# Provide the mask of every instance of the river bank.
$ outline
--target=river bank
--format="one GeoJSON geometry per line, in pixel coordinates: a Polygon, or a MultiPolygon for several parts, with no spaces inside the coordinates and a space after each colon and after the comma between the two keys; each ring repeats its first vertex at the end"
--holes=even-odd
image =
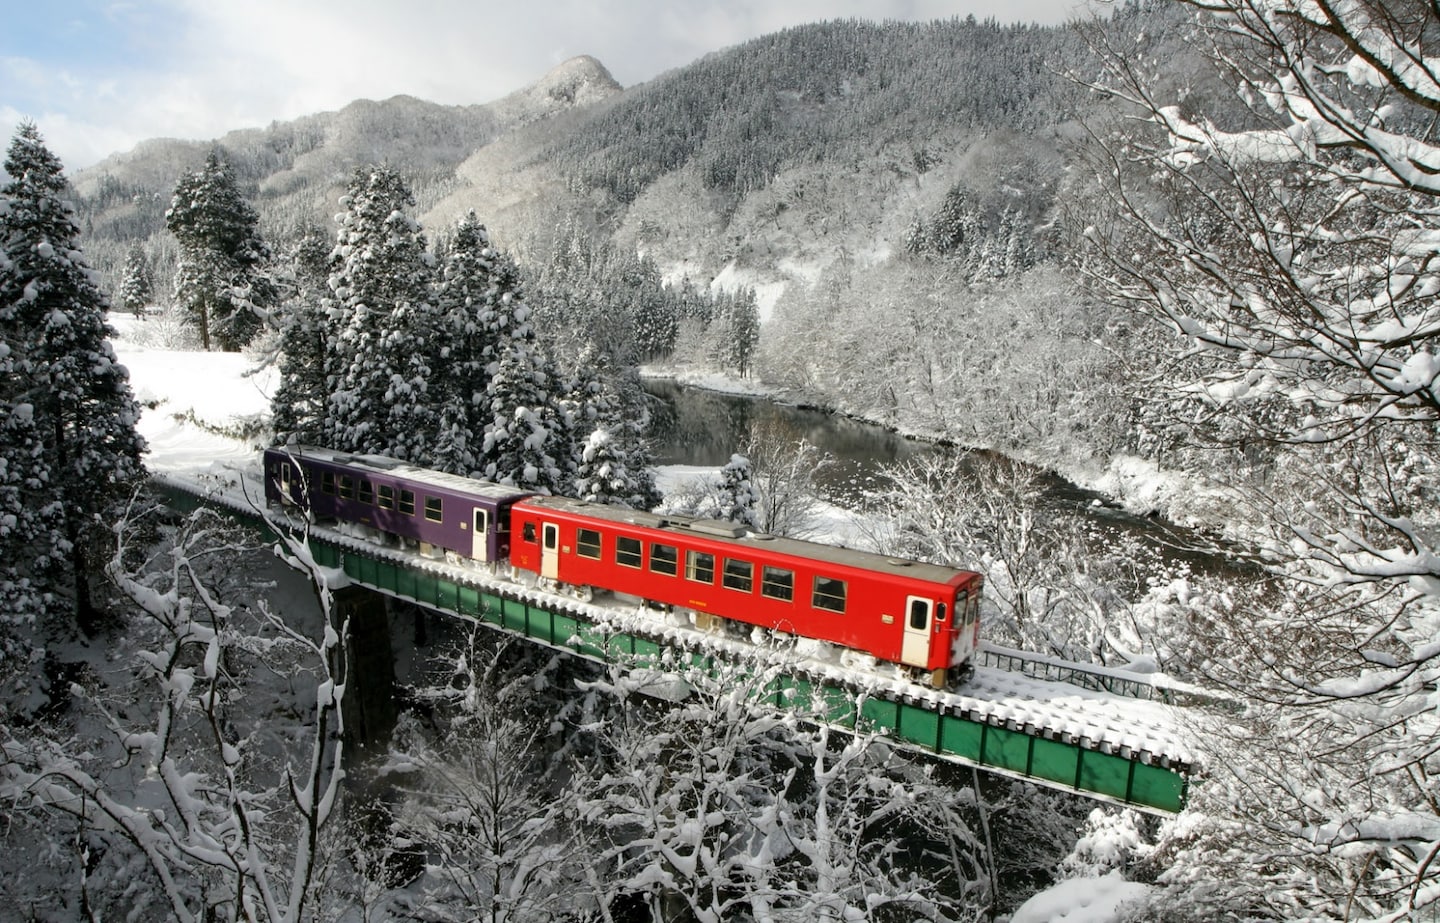
{"type": "Polygon", "coordinates": [[[1224,532],[1229,499],[1219,487],[1178,472],[1165,470],[1151,461],[1134,456],[1120,456],[1086,465],[1057,463],[1055,459],[956,440],[951,435],[925,428],[893,424],[840,408],[821,396],[709,370],[653,365],[639,370],[644,381],[672,381],[681,387],[739,398],[761,400],[825,414],[877,428],[917,443],[969,451],[992,452],[1033,467],[1071,485],[1079,493],[1093,494],[1093,499],[1135,516],[1163,520],[1176,527],[1224,532]]]}

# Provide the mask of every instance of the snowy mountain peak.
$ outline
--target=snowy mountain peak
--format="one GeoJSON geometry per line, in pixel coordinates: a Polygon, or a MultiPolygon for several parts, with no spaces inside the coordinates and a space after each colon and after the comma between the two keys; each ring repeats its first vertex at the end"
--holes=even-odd
{"type": "Polygon", "coordinates": [[[556,66],[529,88],[529,95],[540,96],[562,105],[583,106],[598,102],[622,90],[621,86],[600,61],[589,55],[580,55],[569,59],[556,66]]]}

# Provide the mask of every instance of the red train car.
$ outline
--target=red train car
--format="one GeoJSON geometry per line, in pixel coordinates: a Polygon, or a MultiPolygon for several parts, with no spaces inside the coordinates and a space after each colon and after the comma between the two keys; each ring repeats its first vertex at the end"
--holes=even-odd
{"type": "Polygon", "coordinates": [[[612,508],[566,498],[534,496],[513,504],[511,565],[563,584],[606,589],[696,613],[698,620],[717,617],[820,640],[870,653],[878,659],[905,665],[938,688],[967,669],[978,642],[978,603],[983,577],[978,573],[757,533],[736,524],[612,508]]]}

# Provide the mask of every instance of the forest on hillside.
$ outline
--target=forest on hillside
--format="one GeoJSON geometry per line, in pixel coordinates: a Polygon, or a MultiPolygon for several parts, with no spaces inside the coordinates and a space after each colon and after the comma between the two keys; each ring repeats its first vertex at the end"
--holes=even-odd
{"type": "Polygon", "coordinates": [[[826,22],[788,29],[706,57],[619,100],[540,156],[557,159],[588,188],[599,188],[625,204],[660,176],[694,163],[705,187],[732,202],[768,184],[782,169],[801,163],[831,160],[860,164],[879,149],[903,140],[913,142],[914,168],[924,172],[938,154],[925,144],[957,133],[1009,129],[1027,133],[1067,118],[1061,102],[1070,93],[1058,68],[1084,55],[1083,44],[1068,30],[965,20],[879,24],[855,20],[826,22]]]}

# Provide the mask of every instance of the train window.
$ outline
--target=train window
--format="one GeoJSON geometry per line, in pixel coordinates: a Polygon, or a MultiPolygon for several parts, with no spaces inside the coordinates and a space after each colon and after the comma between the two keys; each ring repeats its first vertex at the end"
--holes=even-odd
{"type": "Polygon", "coordinates": [[[686,560],[686,578],[691,580],[708,584],[714,584],[715,564],[714,554],[694,551],[687,551],[686,560]]]}
{"type": "Polygon", "coordinates": [[[536,543],[536,525],[532,522],[525,522],[522,527],[522,541],[529,543],[536,543]]]}
{"type": "Polygon", "coordinates": [[[399,512],[406,515],[414,515],[416,507],[415,501],[416,497],[414,492],[403,488],[400,492],[399,507],[399,512]]]}
{"type": "Polygon", "coordinates": [[[358,498],[360,502],[367,504],[373,504],[374,500],[373,486],[370,480],[361,478],[359,481],[358,492],[358,498]]]}
{"type": "Polygon", "coordinates": [[[813,607],[843,614],[846,608],[846,581],[818,576],[814,578],[812,602],[813,607]]]}
{"type": "Polygon", "coordinates": [[[928,628],[928,624],[930,612],[930,601],[912,598],[910,602],[909,627],[914,630],[924,630],[928,628]]]}
{"type": "Polygon", "coordinates": [[[793,571],[769,566],[764,566],[762,570],[762,580],[761,589],[762,595],[772,598],[785,601],[791,601],[793,597],[794,575],[793,571]]]}
{"type": "Polygon", "coordinates": [[[346,475],[342,475],[339,480],[339,496],[344,499],[352,499],[354,496],[354,482],[351,476],[346,475]]]}
{"type": "Polygon", "coordinates": [[[336,493],[335,473],[331,471],[323,471],[321,488],[323,493],[333,495],[336,493]]]}
{"type": "Polygon", "coordinates": [[[443,521],[443,508],[442,499],[438,497],[425,496],[425,518],[430,521],[439,522],[443,521]]]}
{"type": "Polygon", "coordinates": [[[582,557],[599,560],[601,556],[601,534],[598,530],[579,528],[577,532],[576,545],[576,553],[582,557]]]}
{"type": "Polygon", "coordinates": [[[677,547],[659,543],[652,543],[650,547],[650,568],[652,572],[673,576],[677,575],[678,567],[678,552],[677,547]]]}
{"type": "Polygon", "coordinates": [[[726,558],[722,580],[723,586],[744,592],[750,592],[753,586],[753,564],[747,561],[726,558]]]}
{"type": "Polygon", "coordinates": [[[382,485],[377,486],[377,505],[383,509],[395,509],[395,502],[394,489],[391,485],[382,485]]]}
{"type": "Polygon", "coordinates": [[[642,544],[640,540],[628,537],[620,536],[617,540],[616,563],[622,566],[640,568],[642,561],[642,544]]]}

